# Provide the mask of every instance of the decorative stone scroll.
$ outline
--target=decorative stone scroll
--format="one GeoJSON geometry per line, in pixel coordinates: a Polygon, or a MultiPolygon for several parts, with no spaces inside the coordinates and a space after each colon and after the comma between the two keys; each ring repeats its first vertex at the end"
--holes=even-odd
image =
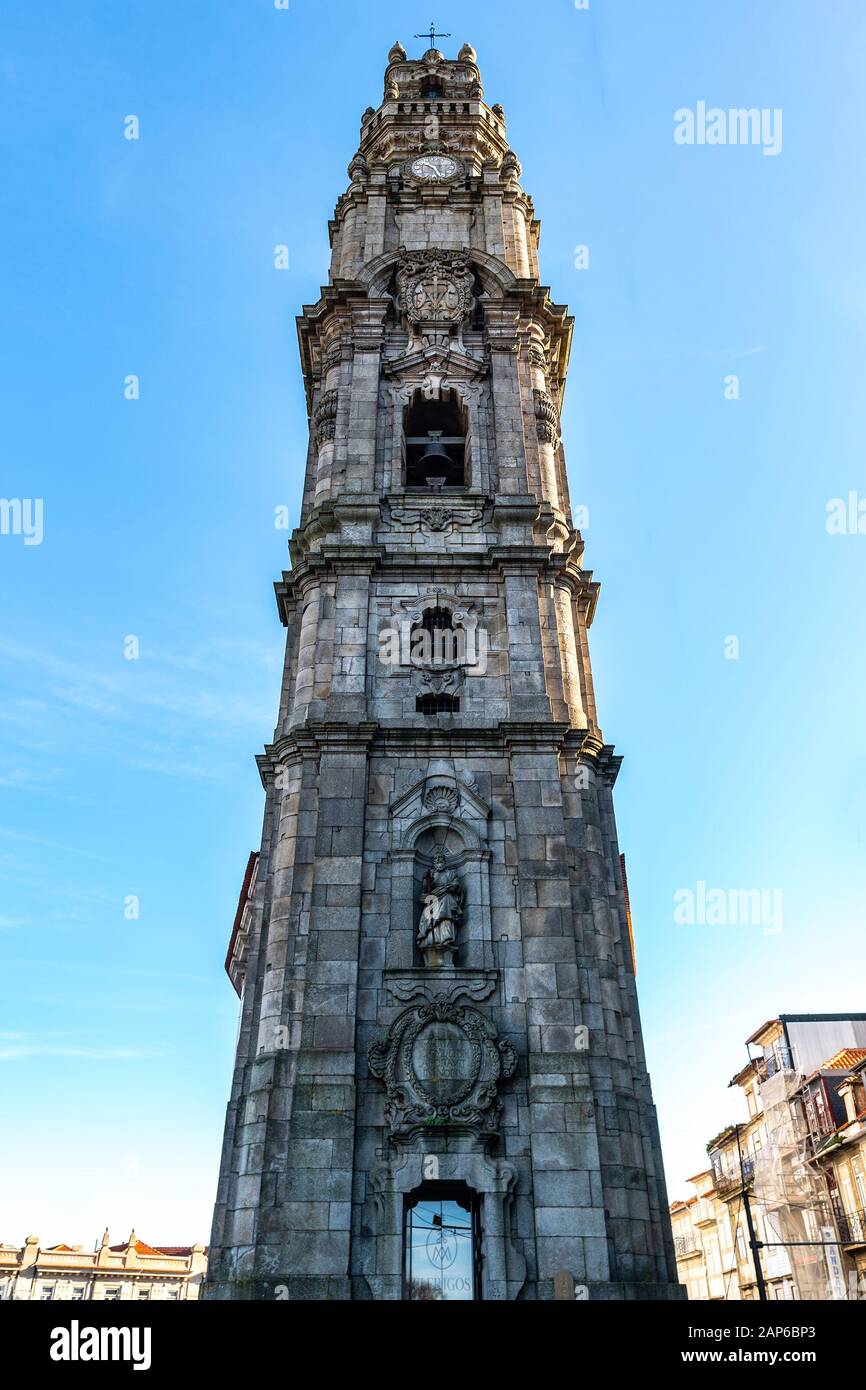
{"type": "Polygon", "coordinates": [[[441,695],[449,695],[456,698],[464,685],[465,673],[463,666],[457,663],[453,663],[439,667],[415,666],[412,671],[412,688],[418,697],[441,695]]]}
{"type": "Polygon", "coordinates": [[[487,999],[495,992],[499,981],[499,972],[497,968],[484,969],[415,967],[410,969],[385,969],[384,982],[387,992],[397,1001],[406,1003],[419,996],[429,1002],[437,995],[444,994],[453,1002],[462,996],[477,1003],[487,999]]]}
{"type": "Polygon", "coordinates": [[[338,390],[329,390],[322,393],[314,413],[314,421],[317,443],[320,445],[335,438],[338,401],[338,390]]]}
{"type": "Polygon", "coordinates": [[[545,443],[557,443],[560,436],[560,416],[552,399],[544,390],[534,389],[534,399],[537,433],[539,440],[545,443]]]}
{"type": "Polygon", "coordinates": [[[473,1134],[479,1138],[497,1134],[503,1103],[497,1092],[501,1082],[514,1074],[518,1058],[510,1041],[500,1038],[492,1021],[473,1006],[457,1004],[445,992],[401,1012],[385,1039],[373,1043],[367,1053],[370,1072],[385,1083],[387,1094],[385,1113],[392,1137],[406,1139],[428,1130],[473,1134]]]}
{"type": "Polygon", "coordinates": [[[482,506],[466,505],[449,499],[449,503],[424,501],[412,506],[396,506],[387,502],[388,519],[407,530],[424,530],[435,533],[441,533],[455,528],[476,529],[485,523],[492,509],[492,503],[486,498],[482,506]]]}

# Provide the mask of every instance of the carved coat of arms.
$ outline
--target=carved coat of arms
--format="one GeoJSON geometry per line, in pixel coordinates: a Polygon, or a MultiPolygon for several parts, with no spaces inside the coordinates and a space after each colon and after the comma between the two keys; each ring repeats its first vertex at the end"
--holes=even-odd
{"type": "Polygon", "coordinates": [[[503,1103],[498,1095],[498,1084],[515,1073],[517,1054],[509,1040],[500,1039],[492,1021],[477,1009],[453,1002],[447,993],[441,993],[400,1013],[385,1039],[372,1044],[367,1055],[371,1073],[384,1081],[387,1092],[386,1115],[393,1137],[409,1137],[418,1132],[430,1129],[469,1132],[481,1137],[496,1135],[503,1103]]]}
{"type": "Polygon", "coordinates": [[[398,273],[398,298],[400,309],[409,323],[416,324],[425,322],[459,324],[471,311],[473,303],[473,276],[469,266],[468,253],[432,250],[406,256],[398,273]]]}

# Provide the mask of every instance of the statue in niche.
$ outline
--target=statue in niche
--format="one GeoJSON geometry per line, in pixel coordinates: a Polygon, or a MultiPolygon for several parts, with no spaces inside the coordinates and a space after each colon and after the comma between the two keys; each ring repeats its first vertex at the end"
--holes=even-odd
{"type": "Polygon", "coordinates": [[[456,871],[447,865],[447,855],[442,847],[434,849],[432,867],[424,876],[420,900],[423,904],[417,939],[427,966],[448,965],[457,947],[457,929],[462,918],[465,899],[465,894],[456,871]]]}

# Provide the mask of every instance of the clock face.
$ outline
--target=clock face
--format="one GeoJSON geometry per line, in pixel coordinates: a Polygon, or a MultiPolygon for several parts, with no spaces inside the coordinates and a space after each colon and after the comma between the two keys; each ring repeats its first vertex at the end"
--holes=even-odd
{"type": "Polygon", "coordinates": [[[461,166],[457,160],[451,156],[438,154],[430,154],[417,157],[410,162],[409,171],[417,179],[432,183],[450,180],[460,173],[461,166]]]}

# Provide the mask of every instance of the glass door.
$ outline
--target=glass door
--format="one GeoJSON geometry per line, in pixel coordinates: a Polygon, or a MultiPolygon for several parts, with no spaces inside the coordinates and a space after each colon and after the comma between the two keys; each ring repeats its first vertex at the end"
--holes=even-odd
{"type": "Polygon", "coordinates": [[[479,1298],[480,1241],[477,1198],[466,1186],[428,1184],[407,1200],[405,1218],[404,1299],[412,1301],[472,1301],[479,1298]]]}

